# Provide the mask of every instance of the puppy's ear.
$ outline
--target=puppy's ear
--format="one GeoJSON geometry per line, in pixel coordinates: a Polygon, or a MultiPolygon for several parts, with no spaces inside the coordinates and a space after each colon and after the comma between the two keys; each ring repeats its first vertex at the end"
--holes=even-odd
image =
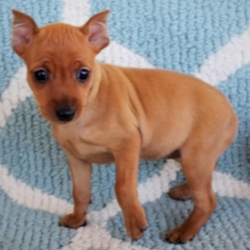
{"type": "Polygon", "coordinates": [[[109,43],[109,39],[107,31],[107,18],[110,11],[109,10],[105,10],[105,11],[99,13],[90,18],[86,24],[79,28],[87,37],[88,41],[92,46],[95,52],[97,53],[107,46],[109,43]]]}
{"type": "Polygon", "coordinates": [[[21,56],[25,49],[27,45],[29,45],[32,41],[34,37],[34,36],[38,31],[39,30],[34,20],[29,16],[24,13],[21,12],[16,10],[12,10],[13,15],[12,30],[12,47],[16,53],[20,56],[21,56]]]}

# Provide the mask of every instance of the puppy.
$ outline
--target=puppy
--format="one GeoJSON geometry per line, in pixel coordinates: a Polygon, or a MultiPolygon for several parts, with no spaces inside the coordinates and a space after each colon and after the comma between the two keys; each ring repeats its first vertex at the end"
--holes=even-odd
{"type": "Polygon", "coordinates": [[[209,218],[216,206],[216,198],[212,188],[212,174],[218,158],[234,140],[238,126],[236,114],[225,96],[216,89],[192,76],[166,70],[126,68],[97,62],[94,57],[109,44],[106,21],[109,11],[104,11],[93,16],[85,25],[78,27],[60,23],[52,24],[39,28],[31,17],[13,9],[14,18],[12,28],[12,48],[24,61],[27,67],[27,80],[34,95],[41,114],[51,123],[52,133],[66,154],[73,181],[74,212],[62,218],[60,225],[76,229],[85,223],[88,206],[91,196],[91,163],[116,163],[116,176],[115,191],[118,202],[122,210],[128,236],[133,240],[141,238],[147,227],[146,215],[138,200],[137,185],[138,164],[140,159],[160,159],[176,154],[180,155],[182,168],[188,182],[170,190],[169,194],[172,198],[184,200],[192,198],[194,202],[194,209],[183,224],[167,233],[166,239],[173,243],[183,243],[193,238],[209,218]]]}

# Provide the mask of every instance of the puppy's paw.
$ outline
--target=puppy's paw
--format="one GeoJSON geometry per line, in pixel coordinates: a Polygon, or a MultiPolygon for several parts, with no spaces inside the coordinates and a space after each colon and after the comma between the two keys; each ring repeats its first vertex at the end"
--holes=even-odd
{"type": "Polygon", "coordinates": [[[179,227],[169,231],[166,236],[166,240],[171,243],[178,244],[183,244],[192,239],[195,235],[195,233],[190,230],[191,229],[184,226],[181,226],[179,227]]]}
{"type": "Polygon", "coordinates": [[[86,221],[86,217],[84,216],[80,216],[82,217],[77,216],[74,214],[69,214],[65,216],[61,219],[61,220],[59,224],[61,226],[72,228],[74,228],[75,229],[80,227],[81,226],[85,226],[87,225],[86,221]]]}
{"type": "Polygon", "coordinates": [[[190,190],[187,183],[180,185],[171,189],[168,193],[169,196],[173,199],[180,200],[184,200],[191,199],[192,197],[190,190]]]}
{"type": "Polygon", "coordinates": [[[126,215],[125,218],[125,225],[127,232],[128,236],[132,239],[130,240],[137,240],[143,237],[143,234],[144,232],[147,228],[147,222],[145,213],[142,207],[137,211],[135,211],[126,215]]]}

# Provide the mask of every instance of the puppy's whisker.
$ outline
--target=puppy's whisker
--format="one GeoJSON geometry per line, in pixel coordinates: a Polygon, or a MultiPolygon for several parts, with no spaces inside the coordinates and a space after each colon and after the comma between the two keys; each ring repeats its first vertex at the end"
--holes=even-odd
{"type": "Polygon", "coordinates": [[[85,108],[89,108],[94,111],[97,112],[98,112],[98,111],[89,106],[85,105],[81,107],[85,108]]]}

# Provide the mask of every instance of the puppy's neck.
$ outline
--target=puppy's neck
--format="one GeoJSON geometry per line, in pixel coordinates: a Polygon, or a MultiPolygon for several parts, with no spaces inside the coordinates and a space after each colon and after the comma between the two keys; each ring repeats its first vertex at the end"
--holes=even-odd
{"type": "Polygon", "coordinates": [[[95,60],[94,62],[93,73],[93,82],[88,94],[87,103],[94,103],[98,95],[100,88],[101,83],[103,76],[102,78],[104,71],[103,73],[103,68],[101,63],[95,60]]]}

